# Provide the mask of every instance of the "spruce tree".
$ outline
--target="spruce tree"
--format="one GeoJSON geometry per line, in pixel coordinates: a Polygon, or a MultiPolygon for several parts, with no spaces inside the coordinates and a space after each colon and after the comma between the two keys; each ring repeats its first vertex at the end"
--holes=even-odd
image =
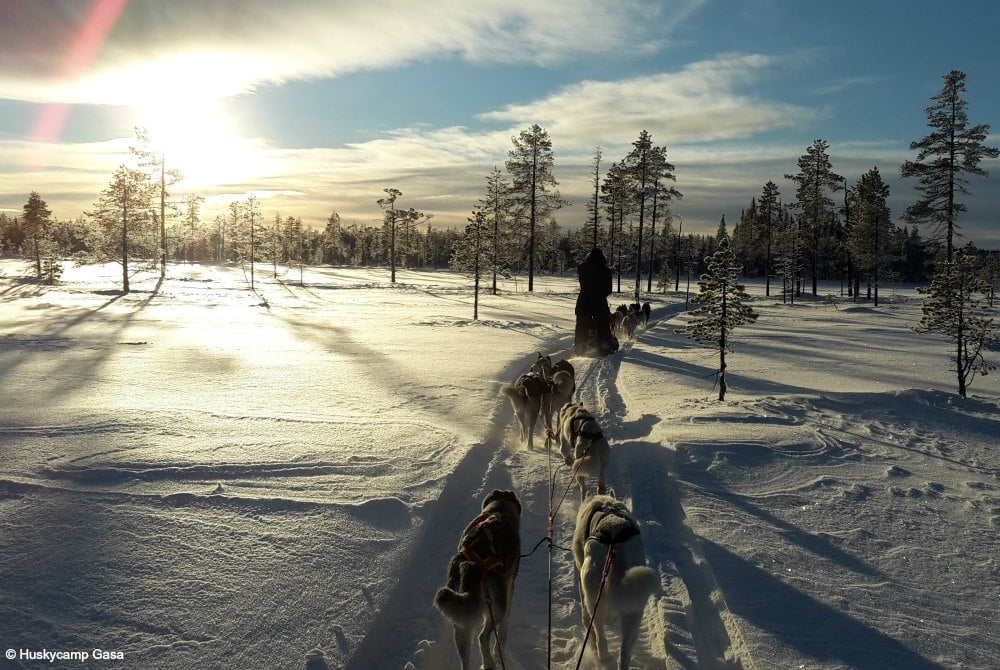
{"type": "Polygon", "coordinates": [[[798,160],[799,172],[794,175],[785,173],[785,178],[796,183],[796,207],[801,210],[800,227],[804,249],[809,258],[811,268],[812,290],[813,295],[817,295],[819,257],[830,241],[824,233],[823,224],[829,220],[834,207],[834,202],[828,193],[842,190],[843,177],[833,172],[827,150],[829,146],[825,140],[817,139],[798,160]]]}
{"type": "Polygon", "coordinates": [[[770,277],[772,273],[772,256],[774,244],[775,230],[780,220],[780,193],[776,184],[772,181],[768,181],[763,188],[759,204],[757,208],[756,225],[757,234],[760,238],[765,250],[765,263],[764,267],[765,281],[765,296],[770,296],[770,277]]]}
{"type": "Polygon", "coordinates": [[[498,291],[497,281],[499,276],[507,276],[511,252],[509,242],[513,236],[512,225],[514,218],[512,214],[511,186],[498,168],[494,167],[493,172],[486,177],[487,184],[486,197],[480,200],[480,208],[491,228],[487,256],[492,279],[492,294],[496,295],[498,291]]]}
{"type": "Polygon", "coordinates": [[[869,284],[869,300],[874,289],[874,305],[878,306],[878,294],[879,278],[884,272],[892,255],[887,251],[893,231],[890,209],[887,204],[889,188],[882,179],[877,167],[873,167],[860,179],[852,190],[852,197],[855,220],[850,232],[848,243],[853,258],[857,259],[859,268],[866,271],[869,284]]]}
{"type": "Polygon", "coordinates": [[[717,347],[720,355],[720,367],[718,371],[719,401],[724,400],[727,389],[726,378],[726,353],[733,350],[732,335],[736,327],[756,321],[758,314],[745,301],[749,299],[744,287],[737,282],[739,266],[734,256],[728,237],[723,237],[715,253],[705,259],[709,269],[698,282],[699,292],[693,300],[701,305],[690,313],[691,320],[682,331],[688,338],[708,346],[717,347]]]}
{"type": "Polygon", "coordinates": [[[910,149],[918,151],[917,160],[904,162],[900,169],[900,177],[918,177],[919,185],[915,188],[924,195],[906,210],[905,218],[910,221],[931,223],[933,235],[939,236],[943,233],[946,240],[946,260],[951,261],[953,256],[954,238],[958,233],[958,215],[968,209],[957,200],[956,195],[969,195],[967,175],[988,176],[988,172],[978,165],[985,158],[996,158],[1000,153],[1000,149],[983,145],[991,127],[985,123],[968,128],[967,103],[961,95],[966,91],[964,73],[954,69],[944,77],[944,86],[941,92],[932,98],[934,102],[926,111],[929,127],[935,130],[921,140],[911,143],[910,149]]]}
{"type": "Polygon", "coordinates": [[[982,295],[986,290],[975,249],[970,244],[959,251],[953,260],[942,263],[929,288],[919,290],[928,297],[922,308],[923,315],[916,331],[942,335],[953,343],[955,352],[951,359],[957,374],[958,392],[961,397],[966,397],[967,389],[976,375],[985,376],[997,367],[984,359],[983,351],[989,345],[998,341],[997,326],[993,319],[984,315],[982,295]]]}
{"type": "Polygon", "coordinates": [[[37,192],[31,191],[28,200],[23,207],[22,229],[26,240],[30,242],[32,255],[36,265],[36,275],[39,279],[43,278],[42,252],[48,238],[51,221],[51,213],[46,203],[37,192]]]}

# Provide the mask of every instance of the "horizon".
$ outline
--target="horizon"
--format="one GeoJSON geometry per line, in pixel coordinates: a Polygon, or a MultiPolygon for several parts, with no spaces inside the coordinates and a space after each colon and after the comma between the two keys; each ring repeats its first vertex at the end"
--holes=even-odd
{"type": "MultiPolygon", "coordinates": [[[[852,185],[874,164],[888,183],[894,222],[917,198],[916,179],[899,179],[899,165],[917,155],[908,146],[929,133],[925,111],[953,68],[966,73],[968,123],[992,125],[986,145],[1000,146],[1000,91],[990,85],[1000,63],[989,28],[1000,20],[1000,5],[982,0],[957,5],[945,32],[930,0],[906,4],[846,2],[833,11],[810,3],[633,0],[612,8],[598,2],[439,2],[429,5],[305,1],[284,9],[265,2],[159,3],[149,0],[95,0],[57,6],[31,3],[3,10],[0,79],[0,210],[19,215],[31,191],[38,191],[58,220],[76,219],[97,200],[118,164],[129,161],[136,127],[146,127],[185,178],[171,190],[180,199],[188,193],[206,198],[200,219],[208,224],[233,201],[258,196],[265,218],[293,216],[320,230],[334,210],[345,223],[382,221],[377,201],[386,187],[401,189],[400,205],[431,214],[434,227],[464,227],[494,166],[503,167],[514,135],[536,122],[552,137],[559,191],[574,204],[555,215],[564,232],[585,224],[594,149],[602,148],[601,176],[645,128],[675,166],[676,188],[685,196],[670,207],[689,233],[714,233],[723,215],[731,227],[768,180],[776,182],[786,203],[794,198],[794,185],[783,178],[815,139],[827,140],[833,169],[852,185]]],[[[995,176],[970,179],[959,231],[982,249],[1000,249],[1000,187],[995,176]]],[[[980,166],[992,173],[999,163],[987,159],[980,166]]]]}

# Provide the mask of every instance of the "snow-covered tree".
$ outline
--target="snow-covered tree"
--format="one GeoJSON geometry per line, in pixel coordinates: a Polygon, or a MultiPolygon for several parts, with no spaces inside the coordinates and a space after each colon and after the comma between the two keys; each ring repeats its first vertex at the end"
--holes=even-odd
{"type": "Polygon", "coordinates": [[[25,237],[25,241],[30,245],[30,250],[36,265],[36,275],[40,280],[43,276],[43,268],[42,255],[45,249],[51,222],[51,213],[46,203],[37,192],[32,191],[29,196],[28,200],[23,207],[22,229],[25,237]]]}
{"type": "Polygon", "coordinates": [[[930,287],[919,291],[928,296],[922,308],[923,315],[916,331],[939,334],[950,340],[954,346],[954,354],[951,358],[957,375],[959,396],[965,397],[968,387],[976,375],[984,376],[997,368],[984,358],[983,350],[990,344],[998,341],[997,325],[993,319],[984,315],[982,294],[986,289],[975,250],[971,244],[958,251],[953,261],[946,261],[940,265],[930,287]]]}
{"type": "Polygon", "coordinates": [[[159,241],[158,258],[160,265],[160,276],[165,278],[165,266],[167,251],[166,220],[168,213],[176,213],[176,205],[170,201],[171,194],[168,188],[181,181],[183,176],[178,168],[167,169],[164,154],[164,147],[155,150],[149,130],[137,126],[135,130],[139,145],[130,147],[131,152],[139,159],[139,169],[147,175],[152,191],[151,196],[156,202],[150,204],[153,206],[154,218],[158,223],[159,231],[159,241]]]}
{"type": "Polygon", "coordinates": [[[122,265],[122,292],[129,293],[129,261],[137,255],[149,256],[154,250],[154,245],[142,244],[144,228],[148,227],[151,189],[148,175],[121,164],[116,171],[110,184],[101,194],[94,210],[87,213],[88,217],[97,224],[96,237],[92,246],[94,260],[117,259],[122,265]]]}
{"type": "Polygon", "coordinates": [[[737,326],[756,321],[758,314],[746,303],[748,297],[743,286],[737,282],[740,265],[735,259],[729,239],[725,237],[720,242],[717,251],[706,259],[708,270],[698,282],[699,292],[692,301],[701,305],[690,313],[691,318],[685,328],[679,331],[686,334],[688,338],[706,346],[717,347],[720,358],[720,366],[718,372],[719,400],[724,400],[727,389],[726,378],[726,353],[733,350],[732,335],[737,326]]]}

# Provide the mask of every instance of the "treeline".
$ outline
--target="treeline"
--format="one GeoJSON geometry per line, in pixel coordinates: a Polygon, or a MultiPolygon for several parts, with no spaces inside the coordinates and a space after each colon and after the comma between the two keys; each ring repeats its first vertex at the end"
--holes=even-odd
{"type": "Polygon", "coordinates": [[[389,186],[372,202],[382,210],[382,221],[345,223],[334,210],[322,231],[304,227],[300,218],[265,212],[254,195],[231,203],[227,211],[210,222],[201,221],[199,195],[176,196],[171,190],[181,178],[151,146],[145,132],[138,128],[132,166],[121,164],[91,210],[72,222],[55,220],[40,193],[30,193],[21,216],[0,215],[0,252],[32,258],[39,278],[52,281],[60,266],[51,259],[71,256],[83,262],[115,260],[122,264],[122,288],[127,292],[130,261],[158,263],[162,277],[167,260],[281,265],[318,264],[390,267],[392,282],[397,268],[457,268],[491,281],[495,293],[498,278],[526,273],[529,292],[537,272],[560,273],[570,270],[594,245],[603,248],[616,273],[616,290],[635,294],[678,288],[683,280],[700,276],[722,237],[731,237],[731,249],[745,276],[764,278],[768,296],[773,290],[786,297],[817,290],[818,281],[840,279],[848,295],[878,300],[878,285],[888,281],[927,282],[943,262],[951,262],[969,176],[987,176],[979,161],[1000,155],[997,149],[983,145],[990,126],[967,124],[964,74],[953,70],[926,113],[933,133],[910,145],[919,154],[899,167],[900,176],[917,179],[918,200],[895,220],[887,205],[889,190],[876,165],[854,182],[834,171],[827,142],[818,138],[798,160],[798,171],[782,175],[794,188],[783,193],[774,180],[765,181],[759,195],[748,194],[748,203],[729,232],[723,215],[716,235],[691,235],[671,207],[682,196],[666,151],[644,129],[626,154],[605,167],[601,147],[594,149],[587,221],[570,232],[558,225],[557,214],[567,203],[558,192],[552,140],[537,123],[514,136],[504,167],[485,176],[484,188],[463,231],[433,227],[431,215],[401,206],[403,193],[389,186]]]}

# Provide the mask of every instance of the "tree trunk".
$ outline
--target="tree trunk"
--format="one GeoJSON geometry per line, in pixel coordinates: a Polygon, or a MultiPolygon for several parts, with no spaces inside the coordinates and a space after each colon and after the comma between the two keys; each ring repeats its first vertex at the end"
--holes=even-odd
{"type": "Polygon", "coordinates": [[[720,370],[718,379],[719,387],[719,401],[724,401],[727,390],[726,376],[725,348],[720,349],[720,370]]]}
{"type": "Polygon", "coordinates": [[[125,195],[123,202],[122,231],[122,246],[123,290],[124,293],[129,293],[128,266],[128,189],[126,184],[125,195]]]}

